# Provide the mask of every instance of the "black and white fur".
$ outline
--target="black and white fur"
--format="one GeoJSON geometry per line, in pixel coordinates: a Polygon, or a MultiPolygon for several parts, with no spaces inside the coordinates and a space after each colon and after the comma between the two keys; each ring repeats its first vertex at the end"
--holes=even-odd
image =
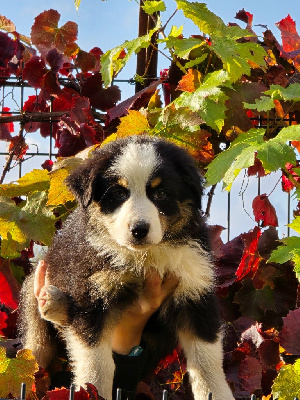
{"type": "Polygon", "coordinates": [[[149,320],[143,335],[152,356],[150,368],[175,347],[177,343],[181,345],[187,358],[187,366],[195,400],[206,399],[208,392],[212,391],[216,400],[233,399],[222,368],[222,349],[220,324],[214,290],[214,275],[209,249],[206,226],[200,213],[202,190],[202,182],[192,158],[182,149],[166,141],[145,136],[135,136],[109,143],[98,150],[67,178],[67,184],[77,197],[79,205],[57,234],[46,258],[48,264],[47,277],[49,284],[45,306],[39,309],[33,294],[34,273],[25,281],[22,291],[22,327],[25,347],[32,349],[41,366],[46,367],[56,354],[57,331],[64,341],[73,367],[75,385],[93,383],[104,398],[111,399],[114,369],[111,346],[112,331],[123,309],[135,302],[142,290],[146,273],[152,267],[163,277],[170,273],[179,278],[179,283],[173,294],[149,320]]]}

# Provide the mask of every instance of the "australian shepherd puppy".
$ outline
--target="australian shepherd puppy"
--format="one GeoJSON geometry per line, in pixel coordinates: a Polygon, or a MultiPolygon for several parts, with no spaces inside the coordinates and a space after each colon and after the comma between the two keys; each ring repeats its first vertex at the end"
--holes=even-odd
{"type": "Polygon", "coordinates": [[[55,237],[46,257],[48,286],[46,304],[39,309],[33,293],[34,272],[25,282],[22,290],[21,309],[24,346],[32,350],[41,366],[47,367],[55,355],[57,336],[63,337],[72,364],[75,385],[83,385],[88,382],[96,386],[100,395],[111,400],[115,365],[112,357],[111,340],[112,331],[123,310],[138,300],[148,269],[155,269],[161,277],[172,274],[178,278],[179,283],[174,292],[150,319],[144,330],[143,341],[150,350],[152,367],[178,344],[184,349],[190,381],[195,399],[205,400],[210,390],[216,400],[233,399],[222,368],[222,349],[220,323],[214,289],[214,274],[207,236],[207,228],[201,214],[202,181],[193,160],[186,151],[164,140],[145,136],[134,136],[112,142],[95,151],[93,156],[81,164],[67,179],[68,186],[76,196],[79,206],[69,217],[55,237]]]}

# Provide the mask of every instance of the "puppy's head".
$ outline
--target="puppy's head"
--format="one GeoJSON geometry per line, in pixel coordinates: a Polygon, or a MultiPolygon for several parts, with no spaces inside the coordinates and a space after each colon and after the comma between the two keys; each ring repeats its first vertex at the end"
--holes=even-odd
{"type": "Polygon", "coordinates": [[[164,241],[173,240],[187,234],[190,225],[201,206],[202,184],[201,179],[194,164],[194,160],[182,149],[163,140],[141,136],[134,136],[125,139],[121,139],[106,145],[68,177],[67,183],[76,196],[80,204],[90,215],[94,225],[99,224],[99,231],[103,232],[103,228],[107,231],[114,242],[133,250],[141,250],[164,241]]]}

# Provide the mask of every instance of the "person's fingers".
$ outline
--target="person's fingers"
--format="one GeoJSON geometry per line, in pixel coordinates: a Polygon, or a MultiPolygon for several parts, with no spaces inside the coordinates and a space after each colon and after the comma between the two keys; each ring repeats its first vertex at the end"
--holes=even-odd
{"type": "Polygon", "coordinates": [[[144,289],[143,294],[145,298],[159,298],[161,295],[161,290],[162,280],[159,274],[155,270],[151,269],[147,274],[145,281],[145,285],[144,289]]]}
{"type": "Polygon", "coordinates": [[[45,285],[45,279],[47,266],[44,260],[41,260],[38,264],[37,268],[35,272],[34,279],[34,294],[37,299],[39,298],[42,287],[45,285]]]}
{"type": "Polygon", "coordinates": [[[175,275],[169,274],[168,273],[164,279],[161,286],[161,293],[163,297],[163,299],[166,299],[175,289],[178,285],[179,284],[179,280],[175,275]]]}

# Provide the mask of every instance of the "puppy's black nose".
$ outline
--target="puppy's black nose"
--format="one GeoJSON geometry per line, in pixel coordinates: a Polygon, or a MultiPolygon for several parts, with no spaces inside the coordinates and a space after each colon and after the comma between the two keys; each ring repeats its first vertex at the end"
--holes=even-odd
{"type": "Polygon", "coordinates": [[[150,226],[147,222],[143,221],[136,223],[130,227],[131,232],[133,237],[136,239],[144,239],[148,234],[150,226]]]}

